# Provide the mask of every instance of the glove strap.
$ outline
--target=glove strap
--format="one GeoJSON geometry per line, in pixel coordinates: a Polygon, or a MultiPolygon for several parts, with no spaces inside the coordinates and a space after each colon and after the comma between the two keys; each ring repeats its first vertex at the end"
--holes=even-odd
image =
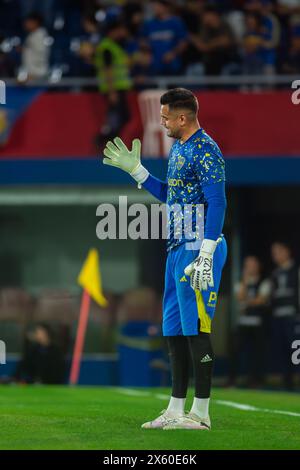
{"type": "Polygon", "coordinates": [[[149,171],[143,166],[140,163],[130,174],[135,181],[136,181],[140,184],[137,186],[139,186],[145,182],[149,175],[149,171]]]}
{"type": "Polygon", "coordinates": [[[210,254],[213,255],[217,245],[217,241],[212,240],[208,239],[204,239],[201,246],[200,251],[200,252],[202,251],[210,254]]]}

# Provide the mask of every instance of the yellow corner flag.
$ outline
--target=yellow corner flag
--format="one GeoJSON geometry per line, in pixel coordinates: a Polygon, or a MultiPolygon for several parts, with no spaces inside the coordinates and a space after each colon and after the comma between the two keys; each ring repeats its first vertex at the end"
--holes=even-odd
{"type": "Polygon", "coordinates": [[[97,302],[100,306],[105,307],[108,305],[108,300],[104,297],[102,289],[102,283],[100,270],[99,263],[99,257],[98,253],[96,249],[90,249],[90,250],[78,277],[78,283],[86,290],[93,300],[97,302]]]}

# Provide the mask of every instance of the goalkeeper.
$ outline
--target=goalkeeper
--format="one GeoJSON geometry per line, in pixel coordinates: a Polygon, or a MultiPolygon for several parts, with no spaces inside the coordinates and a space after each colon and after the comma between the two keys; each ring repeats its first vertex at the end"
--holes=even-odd
{"type": "Polygon", "coordinates": [[[222,232],[226,207],[224,159],[219,148],[212,138],[200,126],[197,118],[198,110],[198,100],[191,91],[181,88],[174,88],[161,95],[161,123],[166,129],[168,136],[176,139],[171,149],[169,158],[167,182],[163,182],[151,175],[141,163],[141,142],[137,139],[133,140],[132,150],[128,150],[124,143],[117,137],[106,145],[103,163],[117,167],[129,173],[142,186],[161,201],[166,202],[169,207],[176,204],[182,207],[186,204],[204,204],[205,211],[204,222],[204,238],[196,251],[195,240],[191,240],[190,234],[184,233],[178,239],[174,230],[174,212],[169,218],[168,253],[165,276],[165,287],[163,303],[163,334],[167,340],[171,364],[172,382],[172,394],[167,408],[155,419],[142,425],[144,429],[162,428],[167,429],[190,429],[209,430],[211,426],[209,414],[209,405],[214,357],[210,338],[211,324],[215,309],[222,270],[226,259],[227,251],[226,242],[222,232]],[[184,409],[188,386],[190,352],[192,359],[195,381],[195,394],[191,410],[186,414],[184,409]]]}

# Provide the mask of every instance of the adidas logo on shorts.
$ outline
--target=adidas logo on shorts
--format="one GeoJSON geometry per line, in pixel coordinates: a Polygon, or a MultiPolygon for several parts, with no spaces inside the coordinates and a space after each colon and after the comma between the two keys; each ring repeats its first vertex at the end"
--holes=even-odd
{"type": "Polygon", "coordinates": [[[213,360],[212,359],[208,354],[206,355],[202,358],[200,362],[203,363],[209,362],[213,360]]]}

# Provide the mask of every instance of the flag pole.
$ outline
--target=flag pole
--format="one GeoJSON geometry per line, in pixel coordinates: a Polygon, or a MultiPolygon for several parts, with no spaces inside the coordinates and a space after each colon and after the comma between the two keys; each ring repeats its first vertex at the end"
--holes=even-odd
{"type": "Polygon", "coordinates": [[[100,267],[99,256],[96,249],[90,249],[87,257],[78,276],[78,283],[83,289],[79,318],[73,354],[69,382],[73,385],[77,384],[80,370],[80,366],[84,345],[85,335],[88,321],[91,298],[102,307],[107,307],[108,303],[103,294],[100,267]]]}
{"type": "Polygon", "coordinates": [[[83,291],[81,303],[79,320],[77,330],[75,343],[73,355],[70,376],[70,384],[73,385],[77,384],[79,376],[81,359],[83,350],[85,336],[88,320],[90,305],[90,295],[85,288],[83,291]]]}

